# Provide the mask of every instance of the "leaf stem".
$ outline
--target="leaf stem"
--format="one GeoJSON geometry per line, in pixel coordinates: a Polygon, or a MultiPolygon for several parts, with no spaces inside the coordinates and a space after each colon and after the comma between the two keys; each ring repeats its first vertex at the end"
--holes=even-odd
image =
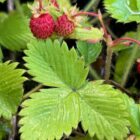
{"type": "Polygon", "coordinates": [[[23,11],[19,0],[15,0],[15,2],[14,0],[15,6],[18,12],[23,16],[24,16],[24,12],[23,11]]]}
{"type": "Polygon", "coordinates": [[[82,11],[80,12],[79,12],[72,16],[73,17],[84,15],[87,16],[91,16],[98,17],[98,14],[93,12],[86,12],[82,11]]]}
{"type": "Polygon", "coordinates": [[[125,86],[128,78],[128,76],[131,70],[136,57],[136,55],[138,51],[139,47],[136,45],[133,49],[131,54],[130,55],[130,59],[125,61],[129,61],[128,62],[124,75],[123,74],[121,85],[124,86],[125,86]]]}
{"type": "Polygon", "coordinates": [[[37,91],[44,86],[41,84],[40,84],[34,88],[30,91],[26,93],[23,97],[23,101],[24,100],[27,98],[33,93],[37,91]]]}
{"type": "Polygon", "coordinates": [[[7,8],[9,12],[13,11],[14,9],[14,0],[8,0],[7,3],[7,8]]]}
{"type": "Polygon", "coordinates": [[[94,78],[97,80],[101,79],[101,78],[94,69],[90,66],[89,71],[90,69],[90,73],[93,77],[94,78]]]}
{"type": "Polygon", "coordinates": [[[96,1],[97,0],[90,0],[90,2],[85,6],[84,11],[88,11],[92,8],[96,1]]]}
{"type": "Polygon", "coordinates": [[[140,47],[140,41],[132,38],[126,37],[122,37],[124,38],[119,38],[113,41],[112,47],[113,46],[115,46],[119,44],[123,41],[128,41],[133,42],[139,45],[140,47]]]}
{"type": "MultiPolygon", "coordinates": [[[[93,24],[94,24],[98,22],[99,20],[99,18],[97,17],[93,19],[89,22],[93,24]]],[[[108,13],[104,13],[102,16],[102,19],[104,19],[108,17],[110,15],[108,13]]]]}
{"type": "Polygon", "coordinates": [[[111,71],[110,73],[111,69],[112,56],[113,54],[112,47],[108,45],[107,46],[107,53],[106,57],[105,70],[105,80],[109,80],[110,76],[110,75],[111,71]]]}

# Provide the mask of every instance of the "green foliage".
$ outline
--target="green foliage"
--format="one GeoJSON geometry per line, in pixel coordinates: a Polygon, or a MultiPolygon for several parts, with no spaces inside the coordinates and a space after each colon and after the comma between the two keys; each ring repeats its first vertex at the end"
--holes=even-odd
{"type": "Polygon", "coordinates": [[[95,42],[97,42],[103,38],[103,32],[97,28],[90,28],[90,29],[78,27],[74,30],[74,32],[68,37],[72,39],[83,40],[87,40],[95,42]]]}
{"type": "Polygon", "coordinates": [[[130,108],[130,118],[131,126],[131,130],[136,136],[140,136],[140,107],[137,103],[136,105],[133,100],[131,101],[130,99],[130,105],[129,110],[130,108]]]}
{"type": "Polygon", "coordinates": [[[0,0],[0,3],[2,3],[6,1],[7,0],[0,0]]]}
{"type": "Polygon", "coordinates": [[[20,50],[26,47],[27,44],[33,37],[30,31],[28,24],[28,19],[26,17],[22,16],[19,14],[15,12],[11,13],[8,17],[3,20],[3,22],[0,22],[0,44],[7,48],[11,50],[20,50]]]}
{"type": "Polygon", "coordinates": [[[105,7],[109,13],[110,13],[112,17],[116,19],[120,22],[128,23],[129,22],[135,21],[139,23],[140,21],[140,7],[139,0],[104,0],[105,6],[105,7]]]}
{"type": "Polygon", "coordinates": [[[25,51],[27,57],[24,58],[27,63],[26,65],[29,70],[29,75],[30,73],[33,77],[34,75],[34,80],[48,86],[57,87],[68,87],[72,89],[77,89],[81,87],[85,82],[88,72],[88,68],[85,68],[85,64],[84,63],[78,56],[74,48],[73,47],[70,51],[65,43],[64,42],[61,46],[58,40],[53,42],[49,39],[45,41],[37,41],[35,40],[28,45],[29,50],[25,51]]]}
{"type": "Polygon", "coordinates": [[[97,138],[100,140],[104,139],[109,140],[113,140],[114,138],[118,140],[123,140],[123,138],[127,136],[128,130],[127,126],[128,124],[127,118],[128,116],[127,111],[127,107],[121,95],[122,93],[119,91],[112,88],[111,86],[107,85],[102,85],[102,81],[95,81],[97,82],[92,82],[88,84],[85,88],[80,91],[79,92],[79,93],[81,97],[80,103],[81,113],[81,119],[82,125],[85,131],[89,131],[88,132],[91,137],[95,135],[96,133],[97,138]]]}
{"type": "Polygon", "coordinates": [[[34,41],[29,44],[26,53],[27,57],[24,58],[27,64],[25,65],[29,68],[29,73],[33,76],[35,80],[49,86],[58,87],[60,88],[56,88],[46,89],[42,90],[38,93],[31,95],[31,99],[28,100],[23,103],[23,108],[20,114],[22,118],[20,122],[21,126],[20,132],[22,133],[20,137],[24,140],[38,140],[36,139],[45,140],[49,140],[60,139],[63,135],[64,132],[68,136],[71,132],[72,128],[76,128],[81,121],[84,131],[88,131],[89,134],[92,138],[95,134],[98,139],[102,139],[113,140],[113,139],[122,140],[127,136],[128,130],[127,126],[129,125],[128,119],[129,115],[128,108],[126,103],[122,94],[119,90],[114,89],[109,85],[103,84],[103,81],[90,82],[84,85],[87,75],[87,69],[84,69],[84,63],[77,55],[75,49],[68,50],[66,43],[61,44],[57,41],[52,42],[49,38],[47,41],[34,41]],[[30,137],[31,133],[34,136],[30,137]]]}
{"type": "Polygon", "coordinates": [[[22,75],[24,71],[20,69],[14,69],[17,67],[17,63],[13,63],[9,64],[9,62],[5,62],[7,63],[0,63],[0,116],[1,116],[7,119],[10,119],[13,113],[14,114],[17,110],[17,108],[21,100],[23,92],[23,88],[22,85],[25,78],[22,77],[22,75]]]}
{"type": "Polygon", "coordinates": [[[5,17],[6,19],[8,15],[4,12],[0,12],[0,23],[4,21],[2,20],[5,20],[5,17]]]}
{"type": "Polygon", "coordinates": [[[26,140],[38,140],[36,139],[43,140],[49,140],[60,139],[63,135],[64,132],[67,136],[71,133],[72,129],[77,127],[79,120],[79,99],[78,94],[74,93],[67,89],[58,88],[54,88],[52,89],[47,89],[41,90],[41,92],[40,93],[36,93],[31,96],[31,99],[24,102],[23,105],[25,107],[20,113],[20,115],[24,116],[20,121],[20,122],[23,126],[21,127],[20,132],[22,132],[21,139],[26,140]],[[32,133],[32,138],[31,136],[32,133]]]}
{"type": "Polygon", "coordinates": [[[102,47],[101,43],[96,43],[94,44],[82,41],[78,41],[77,44],[77,46],[78,50],[83,57],[84,57],[86,65],[88,65],[96,61],[96,60],[101,52],[102,48],[102,47]]]}

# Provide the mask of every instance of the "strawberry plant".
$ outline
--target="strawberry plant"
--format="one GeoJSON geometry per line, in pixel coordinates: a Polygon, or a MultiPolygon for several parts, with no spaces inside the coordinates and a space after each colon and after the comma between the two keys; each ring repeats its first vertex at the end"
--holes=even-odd
{"type": "Polygon", "coordinates": [[[80,2],[75,3],[69,0],[37,0],[26,3],[22,3],[18,0],[0,0],[0,5],[3,9],[7,4],[7,10],[0,10],[0,140],[92,140],[140,140],[140,59],[140,4],[139,0],[91,0],[83,7],[79,7],[80,2]],[[121,30],[118,28],[121,24],[121,30]],[[130,27],[124,30],[128,25],[130,27]]]}

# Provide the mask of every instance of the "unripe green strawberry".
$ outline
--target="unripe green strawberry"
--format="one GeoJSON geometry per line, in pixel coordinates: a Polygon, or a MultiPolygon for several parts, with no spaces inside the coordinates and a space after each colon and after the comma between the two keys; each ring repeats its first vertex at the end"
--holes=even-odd
{"type": "Polygon", "coordinates": [[[58,18],[55,23],[55,31],[57,34],[57,35],[65,37],[71,34],[71,32],[72,34],[75,28],[75,25],[73,21],[69,19],[67,15],[65,14],[61,15],[63,16],[58,17],[58,18]]]}
{"type": "Polygon", "coordinates": [[[42,14],[37,17],[32,16],[30,20],[30,28],[34,36],[39,39],[46,39],[52,35],[54,31],[54,28],[55,24],[52,16],[48,13],[44,14],[42,14]]]}

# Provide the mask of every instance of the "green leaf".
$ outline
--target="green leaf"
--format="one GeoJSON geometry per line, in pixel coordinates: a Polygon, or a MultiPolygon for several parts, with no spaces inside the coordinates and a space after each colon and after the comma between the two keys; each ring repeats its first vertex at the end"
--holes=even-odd
{"type": "Polygon", "coordinates": [[[129,22],[135,21],[139,23],[140,21],[140,7],[139,0],[105,0],[104,3],[105,3],[105,7],[109,13],[110,13],[112,17],[116,19],[120,22],[128,23],[129,22]]]}
{"type": "Polygon", "coordinates": [[[3,3],[7,0],[0,0],[0,3],[3,3]]]}
{"type": "Polygon", "coordinates": [[[5,62],[7,63],[0,63],[0,116],[2,116],[7,119],[10,119],[13,113],[14,114],[17,110],[17,108],[21,100],[23,92],[23,81],[26,79],[22,77],[22,75],[24,71],[20,69],[15,69],[17,65],[17,63],[13,63],[9,64],[9,62],[5,62]]]}
{"type": "Polygon", "coordinates": [[[97,28],[91,28],[89,29],[77,27],[77,29],[76,27],[74,31],[68,38],[80,40],[86,40],[90,41],[97,42],[103,38],[103,32],[97,28]]]}
{"type": "Polygon", "coordinates": [[[9,16],[4,12],[0,12],[0,23],[4,21],[2,20],[4,20],[9,16]]]}
{"type": "Polygon", "coordinates": [[[28,45],[29,50],[25,51],[27,57],[25,57],[26,65],[29,70],[29,75],[30,73],[33,77],[34,75],[34,80],[48,86],[59,87],[68,87],[72,89],[77,89],[81,87],[85,82],[88,72],[88,68],[84,68],[85,64],[84,63],[78,56],[75,49],[73,48],[69,50],[66,43],[61,44],[57,41],[52,42],[49,38],[48,40],[44,41],[39,41],[35,40],[28,45]]]}
{"type": "Polygon", "coordinates": [[[102,81],[95,81],[97,82],[92,82],[88,84],[85,88],[80,90],[79,92],[81,99],[80,98],[81,108],[81,120],[83,128],[86,132],[87,130],[89,134],[92,138],[96,133],[97,138],[100,140],[104,139],[108,140],[112,140],[116,139],[117,140],[122,140],[126,137],[128,132],[128,128],[127,127],[129,123],[128,122],[129,113],[127,111],[127,107],[124,100],[121,95],[123,94],[118,90],[114,89],[110,85],[102,84],[102,81]]]}
{"type": "Polygon", "coordinates": [[[33,39],[33,37],[30,31],[28,23],[29,22],[27,18],[20,15],[20,14],[13,12],[15,13],[12,13],[6,18],[5,19],[3,22],[0,22],[0,44],[7,48],[11,50],[20,50],[26,48],[28,42],[32,39],[33,39]]]}
{"type": "Polygon", "coordinates": [[[71,133],[72,129],[77,127],[79,120],[80,111],[79,110],[79,99],[77,94],[72,92],[71,91],[67,89],[58,88],[55,88],[51,89],[45,89],[38,93],[34,93],[31,97],[31,99],[27,100],[23,103],[24,108],[20,113],[20,115],[24,117],[20,120],[20,124],[22,125],[20,129],[21,135],[21,139],[24,140],[49,140],[60,139],[63,135],[64,134],[68,135],[71,133]]]}
{"type": "Polygon", "coordinates": [[[130,112],[130,118],[131,126],[131,130],[136,136],[140,136],[140,107],[137,103],[136,105],[133,100],[130,100],[129,102],[130,108],[129,106],[130,112]]]}
{"type": "Polygon", "coordinates": [[[84,58],[86,63],[86,65],[88,65],[96,61],[96,60],[101,52],[102,48],[102,47],[101,43],[97,43],[93,44],[83,41],[78,41],[77,43],[77,47],[80,53],[84,58]]]}

